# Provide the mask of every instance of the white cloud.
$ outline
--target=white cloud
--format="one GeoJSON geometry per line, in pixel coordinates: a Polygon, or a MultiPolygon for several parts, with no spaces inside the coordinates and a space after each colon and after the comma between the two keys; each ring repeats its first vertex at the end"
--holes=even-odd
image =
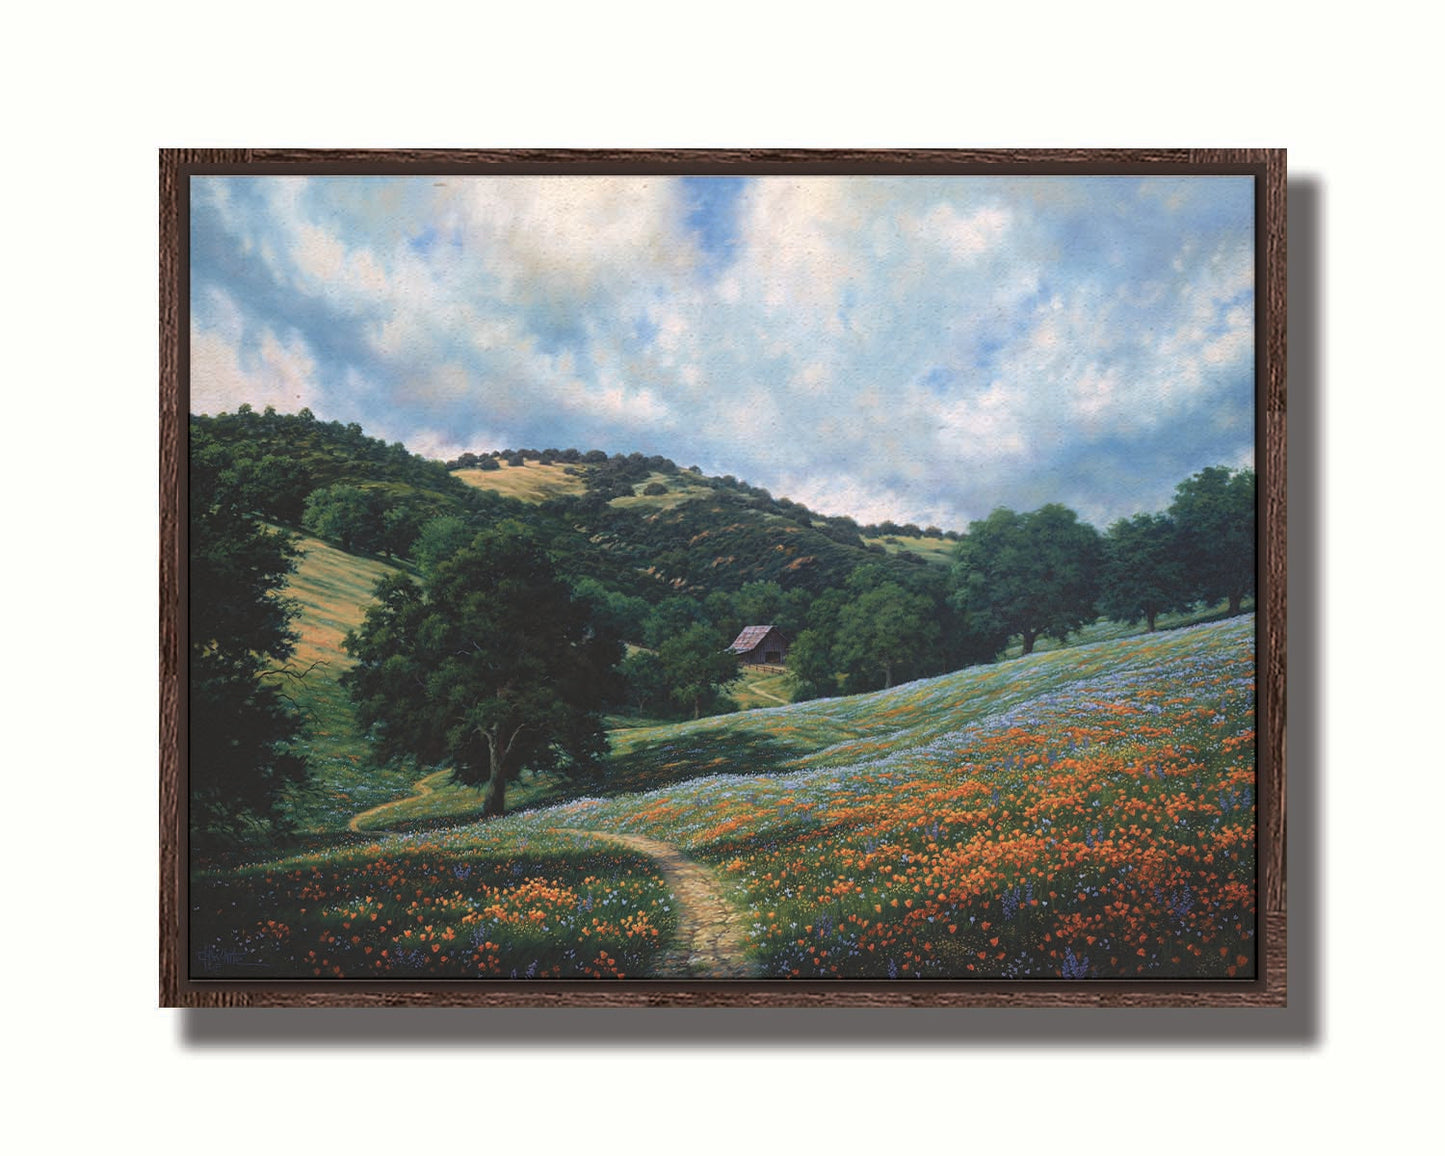
{"type": "Polygon", "coordinates": [[[676,183],[663,179],[625,179],[603,176],[532,178],[519,177],[448,180],[443,204],[452,210],[478,260],[503,282],[509,299],[560,292],[590,294],[604,287],[625,289],[638,281],[675,280],[697,265],[699,257],[695,244],[681,222],[681,208],[676,183]]]}
{"type": "Polygon", "coordinates": [[[390,286],[388,279],[376,256],[366,248],[350,249],[337,237],[327,230],[305,222],[296,224],[296,242],[291,251],[298,268],[319,288],[326,292],[364,298],[385,296],[390,286]]]}
{"type": "Polygon", "coordinates": [[[316,363],[304,341],[297,335],[284,344],[268,330],[263,334],[256,355],[244,361],[235,344],[218,331],[199,332],[192,328],[190,365],[191,412],[214,414],[233,411],[245,402],[259,409],[272,404],[280,411],[295,412],[316,402],[315,374],[316,363]]]}
{"type": "Polygon", "coordinates": [[[995,206],[985,206],[970,214],[962,214],[950,203],[938,203],[923,216],[908,217],[904,227],[907,234],[917,242],[934,244],[959,261],[968,262],[1000,245],[1012,221],[1012,215],[1005,209],[995,206]]]}
{"type": "Polygon", "coordinates": [[[970,461],[996,458],[1017,457],[1025,452],[1027,445],[1020,419],[1022,400],[1015,391],[1006,388],[997,380],[982,394],[972,397],[963,397],[941,407],[938,413],[938,439],[970,461]]]}
{"type": "MultiPolygon", "coordinates": [[[[450,455],[488,440],[663,452],[862,519],[933,520],[949,525],[1025,495],[1061,496],[1060,468],[1095,441],[1144,440],[1157,449],[1196,434],[1179,423],[1206,404],[1247,435],[1252,410],[1215,404],[1237,394],[1251,367],[1253,266],[1250,240],[1195,222],[1191,200],[1168,209],[1159,198],[1119,215],[1125,183],[1094,194],[1073,183],[766,177],[744,186],[726,254],[702,254],[679,183],[661,178],[455,178],[375,186],[274,181],[263,199],[216,191],[217,215],[237,233],[237,260],[257,261],[298,304],[298,336],[277,315],[254,317],[237,289],[199,293],[195,377],[211,397],[262,404],[292,389],[318,411],[450,455]]],[[[212,284],[232,285],[222,268],[212,284]]]]}
{"type": "Polygon", "coordinates": [[[670,414],[667,407],[651,389],[628,389],[617,384],[601,388],[591,388],[576,380],[569,383],[563,394],[563,400],[570,408],[594,418],[628,427],[645,426],[663,421],[670,414]]]}

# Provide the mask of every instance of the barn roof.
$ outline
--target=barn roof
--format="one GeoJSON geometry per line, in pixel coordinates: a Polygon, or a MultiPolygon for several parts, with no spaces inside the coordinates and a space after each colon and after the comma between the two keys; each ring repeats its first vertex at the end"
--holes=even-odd
{"type": "Polygon", "coordinates": [[[749,626],[744,628],[728,649],[736,653],[746,653],[757,647],[772,630],[776,629],[771,625],[762,625],[758,626],[749,626]]]}

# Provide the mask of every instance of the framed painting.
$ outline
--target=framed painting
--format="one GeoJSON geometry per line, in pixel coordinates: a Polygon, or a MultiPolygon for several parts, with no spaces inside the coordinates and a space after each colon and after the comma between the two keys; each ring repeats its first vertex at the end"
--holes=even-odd
{"type": "Polygon", "coordinates": [[[1284,1006],[1284,152],[1276,150],[998,151],[337,151],[169,150],[160,154],[162,515],[161,1004],[168,1006],[1284,1006]]]}

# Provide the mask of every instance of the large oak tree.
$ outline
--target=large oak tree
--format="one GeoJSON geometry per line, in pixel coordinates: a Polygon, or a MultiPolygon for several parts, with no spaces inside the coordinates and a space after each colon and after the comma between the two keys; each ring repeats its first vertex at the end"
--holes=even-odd
{"type": "Polygon", "coordinates": [[[1178,528],[1180,557],[1190,595],[1208,604],[1227,599],[1230,616],[1240,614],[1242,599],[1255,593],[1256,554],[1255,477],[1253,470],[1209,467],[1180,483],[1169,511],[1178,528]]]}
{"type": "Polygon", "coordinates": [[[402,575],[384,580],[378,587],[378,602],[345,643],[359,664],[344,677],[364,727],[368,727],[382,758],[413,757],[423,764],[450,763],[455,781],[485,786],[484,815],[503,815],[507,783],[522,769],[555,769],[567,774],[596,774],[607,742],[600,712],[620,695],[616,668],[622,647],[614,637],[594,631],[585,601],[576,599],[533,533],[519,523],[507,520],[479,534],[469,546],[437,565],[424,589],[402,575]]]}
{"type": "Polygon", "coordinates": [[[726,638],[714,628],[704,623],[697,623],[663,642],[658,652],[660,665],[674,701],[692,709],[692,718],[700,718],[704,701],[712,700],[722,689],[741,675],[739,657],[728,648],[726,638]]]}
{"type": "Polygon", "coordinates": [[[1075,512],[1057,503],[1022,514],[1000,507],[983,520],[971,523],[957,551],[955,605],[963,611],[972,633],[983,638],[996,633],[1021,636],[1023,654],[1031,653],[1038,637],[1044,634],[1064,641],[1069,633],[1095,619],[1101,546],[1098,533],[1092,526],[1079,521],[1075,512]]]}
{"type": "Polygon", "coordinates": [[[1143,513],[1114,523],[1106,536],[1100,607],[1104,614],[1115,621],[1130,622],[1144,619],[1150,632],[1155,631],[1159,614],[1183,608],[1188,599],[1183,579],[1184,573],[1178,546],[1179,536],[1174,521],[1165,515],[1143,513]]]}
{"type": "Polygon", "coordinates": [[[842,608],[838,620],[837,641],[834,647],[834,662],[851,675],[864,672],[883,674],[883,689],[892,688],[897,669],[922,668],[938,638],[939,630],[933,605],[923,595],[909,592],[896,582],[886,581],[862,592],[842,608]]]}

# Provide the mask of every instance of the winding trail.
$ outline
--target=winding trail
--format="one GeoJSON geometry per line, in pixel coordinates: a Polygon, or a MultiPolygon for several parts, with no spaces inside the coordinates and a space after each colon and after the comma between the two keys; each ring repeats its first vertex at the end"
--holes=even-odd
{"type": "Polygon", "coordinates": [[[362,828],[361,822],[389,809],[433,793],[435,789],[433,783],[449,775],[451,770],[443,770],[424,777],[413,784],[414,794],[405,798],[380,804],[357,814],[350,819],[347,826],[349,831],[361,834],[386,834],[386,830],[362,828]]]}
{"type": "Polygon", "coordinates": [[[711,870],[685,856],[676,846],[641,836],[581,828],[554,828],[559,832],[619,843],[648,856],[656,862],[677,901],[679,922],[676,945],[664,958],[657,978],[750,978],[755,974],[746,957],[747,941],[739,913],[725,900],[720,884],[711,870]]]}
{"type": "MultiPolygon", "coordinates": [[[[756,975],[746,956],[747,942],[741,916],[725,898],[717,878],[710,869],[684,855],[680,849],[671,844],[637,835],[582,828],[558,827],[555,831],[623,845],[654,859],[677,902],[678,926],[675,945],[664,957],[657,978],[749,978],[756,975]]],[[[376,805],[350,818],[347,829],[358,834],[386,834],[385,829],[362,827],[362,823],[397,806],[434,793],[435,783],[451,773],[445,769],[416,781],[413,796],[376,805]]]]}

